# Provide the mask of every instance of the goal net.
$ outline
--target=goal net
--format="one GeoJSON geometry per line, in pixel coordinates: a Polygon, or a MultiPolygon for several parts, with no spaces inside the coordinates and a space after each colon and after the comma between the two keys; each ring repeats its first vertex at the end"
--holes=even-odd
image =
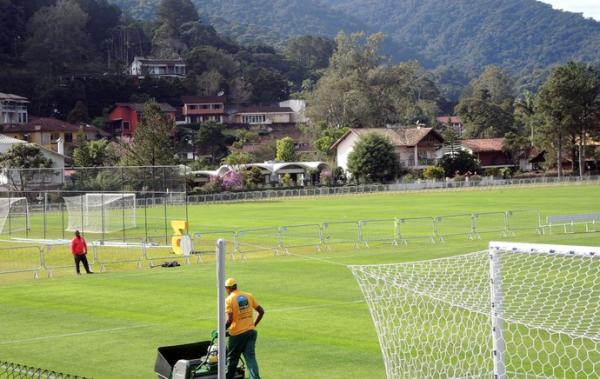
{"type": "Polygon", "coordinates": [[[72,231],[78,230],[90,233],[107,233],[119,231],[136,227],[136,199],[135,194],[129,193],[122,193],[118,194],[108,193],[89,193],[79,196],[64,197],[68,215],[68,225],[67,230],[72,231]]]}
{"type": "Polygon", "coordinates": [[[28,202],[25,197],[18,197],[14,198],[0,198],[0,234],[9,234],[13,232],[29,229],[30,225],[30,218],[28,202]]]}
{"type": "Polygon", "coordinates": [[[350,266],[366,299],[379,339],[388,378],[598,378],[600,368],[600,248],[491,242],[489,250],[460,256],[421,262],[384,265],[350,266]]]}

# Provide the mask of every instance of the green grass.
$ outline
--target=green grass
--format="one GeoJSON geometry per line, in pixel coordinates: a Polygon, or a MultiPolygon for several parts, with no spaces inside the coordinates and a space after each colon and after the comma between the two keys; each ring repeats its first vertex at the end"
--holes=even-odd
{"type": "MultiPolygon", "coordinates": [[[[216,325],[214,263],[208,258],[205,263],[176,268],[136,269],[134,264],[108,265],[106,273],[76,278],[71,267],[56,272],[54,277],[33,281],[30,275],[0,275],[0,359],[96,378],[152,378],[156,347],[206,340],[216,325]]],[[[380,242],[368,250],[342,245],[329,252],[313,253],[307,248],[298,249],[297,255],[273,257],[270,253],[250,254],[247,261],[229,261],[228,274],[237,278],[242,288],[254,293],[267,311],[264,321],[259,327],[258,360],[264,378],[383,378],[385,373],[378,341],[367,306],[353,277],[345,265],[411,261],[449,256],[484,249],[490,239],[500,239],[497,232],[482,234],[482,240],[471,241],[462,236],[450,237],[445,244],[433,245],[422,239],[399,249],[380,242]]],[[[191,231],[239,230],[290,225],[403,217],[420,217],[539,208],[543,215],[595,212],[600,190],[599,186],[573,186],[569,187],[515,188],[498,190],[408,193],[302,199],[194,206],[189,209],[191,231]]],[[[531,230],[524,230],[509,239],[516,241],[593,245],[600,246],[600,234],[585,234],[538,236],[531,230]]],[[[70,257],[64,250],[55,249],[56,262],[70,263],[70,257]]],[[[458,224],[465,221],[460,217],[455,217],[458,224]]],[[[173,214],[181,214],[181,210],[172,210],[173,214]]]]}

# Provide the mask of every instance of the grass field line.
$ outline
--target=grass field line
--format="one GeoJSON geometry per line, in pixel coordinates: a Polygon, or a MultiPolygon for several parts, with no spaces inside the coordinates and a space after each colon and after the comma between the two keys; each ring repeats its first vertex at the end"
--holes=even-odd
{"type": "MultiPolygon", "coordinates": [[[[155,323],[147,323],[143,324],[133,325],[119,327],[107,328],[60,334],[51,335],[20,339],[0,341],[0,345],[7,345],[25,343],[36,342],[46,340],[81,336],[93,334],[110,333],[126,330],[146,328],[155,328],[166,327],[171,328],[173,324],[166,325],[155,323]]],[[[343,302],[330,302],[323,304],[316,304],[303,306],[285,307],[271,309],[267,308],[269,313],[287,313],[313,309],[337,307],[347,305],[360,304],[366,301],[363,299],[362,299],[343,302]]],[[[204,316],[191,319],[194,321],[205,321],[216,320],[216,316],[204,316]]]]}

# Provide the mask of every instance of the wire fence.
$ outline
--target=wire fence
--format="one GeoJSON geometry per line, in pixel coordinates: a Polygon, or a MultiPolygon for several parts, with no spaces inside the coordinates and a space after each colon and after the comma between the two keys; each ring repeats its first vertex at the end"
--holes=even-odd
{"type": "MultiPolygon", "coordinates": [[[[97,240],[89,241],[88,259],[93,269],[100,272],[114,269],[155,267],[167,261],[178,260],[187,265],[213,261],[216,242],[221,238],[227,241],[227,252],[231,259],[245,260],[251,255],[286,255],[290,252],[312,254],[326,251],[354,249],[366,249],[376,246],[386,246],[396,248],[413,243],[427,243],[434,244],[445,243],[448,239],[459,238],[478,240],[485,234],[500,237],[509,237],[524,233],[542,235],[547,234],[590,233],[599,231],[595,226],[599,223],[600,213],[586,215],[562,216],[562,223],[556,222],[556,216],[549,216],[543,219],[539,209],[518,209],[505,211],[465,213],[428,217],[374,219],[265,227],[234,230],[209,230],[192,233],[193,252],[188,255],[176,255],[172,244],[165,244],[162,237],[132,238],[125,240],[97,240]]],[[[60,272],[72,272],[74,264],[68,240],[17,239],[0,241],[0,276],[11,274],[29,275],[38,278],[43,275],[51,277],[60,272]]]]}
{"type": "Polygon", "coordinates": [[[600,184],[600,176],[587,176],[582,178],[576,177],[549,177],[522,179],[499,179],[491,177],[485,177],[479,180],[465,180],[461,181],[445,180],[419,180],[405,183],[375,184],[332,187],[315,187],[284,189],[270,189],[241,192],[227,192],[197,195],[188,195],[187,200],[188,204],[194,204],[259,200],[296,197],[332,196],[356,194],[365,194],[381,192],[404,192],[430,190],[454,190],[518,186],[558,185],[581,184],[600,184]]]}
{"type": "Polygon", "coordinates": [[[85,379],[85,377],[57,372],[55,371],[10,362],[0,361],[0,379],[27,379],[31,378],[36,379],[85,379]]]}

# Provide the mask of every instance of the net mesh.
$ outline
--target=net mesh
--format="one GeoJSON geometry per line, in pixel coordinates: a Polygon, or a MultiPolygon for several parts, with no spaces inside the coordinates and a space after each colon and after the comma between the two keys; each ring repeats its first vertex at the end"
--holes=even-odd
{"type": "Polygon", "coordinates": [[[555,255],[549,249],[545,252],[527,253],[516,250],[497,252],[502,274],[501,287],[495,290],[501,295],[502,312],[496,316],[501,320],[505,347],[502,372],[495,372],[491,306],[490,253],[486,251],[450,258],[413,263],[351,267],[369,306],[382,350],[388,378],[597,378],[600,371],[600,265],[599,255],[575,256],[555,255]]]}
{"type": "Polygon", "coordinates": [[[27,199],[24,197],[17,197],[15,198],[0,198],[0,234],[9,234],[14,231],[26,230],[29,226],[29,208],[27,199]]]}
{"type": "Polygon", "coordinates": [[[88,193],[80,196],[63,197],[64,199],[68,214],[68,224],[67,231],[73,231],[78,230],[90,233],[108,233],[136,227],[136,199],[135,194],[88,193]]]}

